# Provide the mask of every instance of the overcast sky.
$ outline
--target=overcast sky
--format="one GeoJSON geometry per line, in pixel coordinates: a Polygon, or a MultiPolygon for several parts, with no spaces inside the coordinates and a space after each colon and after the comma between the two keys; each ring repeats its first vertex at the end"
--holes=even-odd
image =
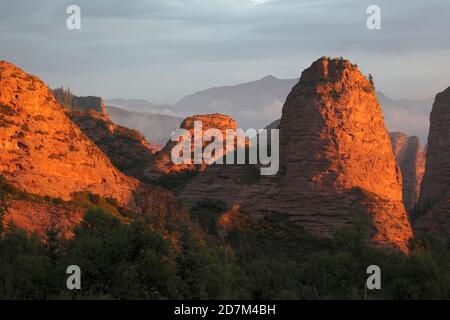
{"type": "Polygon", "coordinates": [[[11,61],[27,71],[40,77],[52,86],[70,86],[75,93],[81,95],[99,95],[105,98],[144,98],[157,103],[174,103],[186,95],[209,87],[255,80],[269,74],[282,78],[295,78],[316,59],[324,55],[345,57],[358,64],[363,72],[373,74],[377,88],[393,98],[427,98],[450,86],[450,0],[369,1],[361,0],[265,0],[81,0],[65,1],[43,0],[0,0],[0,59],[11,61]],[[67,30],[66,25],[66,9],[69,4],[78,4],[81,9],[82,30],[67,30]],[[366,9],[371,3],[381,7],[381,30],[368,30],[366,26],[366,9]]]}

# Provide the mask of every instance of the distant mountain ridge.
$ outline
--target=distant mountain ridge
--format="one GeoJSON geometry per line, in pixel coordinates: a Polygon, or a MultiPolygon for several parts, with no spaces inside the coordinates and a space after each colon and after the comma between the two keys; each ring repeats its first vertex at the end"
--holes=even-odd
{"type": "Polygon", "coordinates": [[[404,132],[408,135],[411,136],[415,135],[419,137],[420,141],[424,144],[427,140],[429,125],[429,117],[434,99],[430,98],[421,100],[403,99],[396,100],[389,97],[377,90],[377,97],[383,109],[385,117],[386,125],[390,131],[397,131],[404,132]]]}
{"type": "Polygon", "coordinates": [[[148,101],[144,99],[128,99],[116,98],[114,99],[106,99],[105,104],[109,106],[113,106],[122,109],[134,112],[149,113],[154,113],[166,115],[175,115],[175,113],[171,110],[171,106],[167,104],[156,104],[148,101]]]}
{"type": "Polygon", "coordinates": [[[292,87],[297,83],[298,79],[278,79],[272,75],[268,75],[258,80],[235,85],[223,86],[203,90],[187,96],[175,104],[173,108],[175,112],[186,116],[196,114],[203,114],[218,113],[227,114],[233,117],[241,128],[264,128],[268,123],[281,116],[281,108],[292,87]]]}

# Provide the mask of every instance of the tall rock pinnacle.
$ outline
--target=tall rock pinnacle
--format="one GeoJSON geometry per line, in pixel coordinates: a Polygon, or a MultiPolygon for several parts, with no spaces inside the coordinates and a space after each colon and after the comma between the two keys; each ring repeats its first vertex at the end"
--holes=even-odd
{"type": "Polygon", "coordinates": [[[437,201],[445,199],[450,191],[450,102],[450,87],[438,94],[437,94],[430,117],[430,129],[428,138],[427,153],[427,160],[424,178],[423,177],[422,189],[420,198],[422,202],[429,200],[432,201],[437,201]]]}
{"type": "Polygon", "coordinates": [[[402,202],[402,183],[401,174],[395,160],[390,141],[385,125],[381,108],[378,103],[373,86],[367,78],[358,70],[357,66],[344,59],[321,58],[303,72],[299,82],[292,90],[284,106],[280,126],[280,160],[285,173],[281,181],[281,201],[287,207],[281,211],[292,212],[293,219],[301,221],[308,227],[327,233],[334,227],[354,223],[359,217],[367,213],[373,228],[373,239],[378,242],[397,246],[405,250],[407,241],[411,238],[412,234],[408,219],[402,202]],[[355,199],[355,193],[360,193],[361,198],[355,199]]]}
{"type": "Polygon", "coordinates": [[[383,198],[397,201],[402,199],[401,178],[391,149],[389,137],[384,125],[383,115],[372,86],[356,66],[346,60],[322,58],[312,64],[312,66],[304,71],[299,82],[293,89],[284,106],[280,125],[281,133],[281,162],[286,168],[286,185],[293,181],[305,190],[332,191],[348,190],[354,187],[358,187],[374,193],[383,198]]]}
{"type": "Polygon", "coordinates": [[[428,138],[427,159],[425,170],[421,188],[420,202],[428,212],[418,220],[416,225],[419,229],[436,230],[440,231],[450,237],[450,137],[450,87],[437,95],[435,99],[430,117],[430,130],[428,138]]]}
{"type": "Polygon", "coordinates": [[[420,192],[420,188],[425,168],[425,155],[420,143],[418,136],[412,136],[408,137],[406,134],[399,132],[389,132],[393,149],[397,163],[401,169],[403,181],[403,197],[406,208],[410,211],[413,209],[418,200],[420,192]]]}
{"type": "Polygon", "coordinates": [[[335,229],[350,227],[361,220],[367,220],[371,226],[371,239],[379,245],[398,248],[403,251],[408,252],[408,242],[412,236],[412,230],[402,200],[402,183],[401,172],[397,165],[385,125],[381,108],[378,104],[373,85],[352,63],[343,59],[320,58],[304,71],[298,84],[293,88],[284,105],[280,126],[280,171],[277,177],[261,177],[249,183],[242,183],[243,170],[236,167],[224,168],[210,167],[187,184],[181,195],[183,201],[189,205],[189,198],[225,199],[229,207],[239,203],[240,211],[257,217],[278,214],[288,216],[291,222],[298,224],[320,236],[330,236],[335,229]],[[200,192],[209,184],[208,192],[200,192]]]}

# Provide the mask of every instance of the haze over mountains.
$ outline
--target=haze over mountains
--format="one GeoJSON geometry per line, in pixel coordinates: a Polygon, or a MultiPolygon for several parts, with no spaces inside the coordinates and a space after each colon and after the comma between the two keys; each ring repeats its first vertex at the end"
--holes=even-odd
{"type": "MultiPolygon", "coordinates": [[[[141,99],[110,99],[105,101],[106,105],[117,107],[129,112],[120,112],[114,108],[110,112],[113,122],[141,131],[150,140],[159,144],[164,144],[172,131],[178,127],[183,117],[199,114],[222,113],[232,116],[237,122],[240,128],[263,128],[272,122],[280,118],[282,106],[293,86],[297,83],[299,79],[279,79],[271,74],[258,80],[240,84],[216,87],[196,92],[183,98],[173,106],[165,104],[157,104],[141,99]],[[156,125],[159,130],[152,130],[156,125]],[[163,119],[159,114],[165,115],[163,119]],[[158,133],[162,130],[163,134],[158,133]]],[[[424,146],[425,145],[429,126],[429,115],[434,98],[422,100],[404,99],[394,100],[377,90],[377,97],[383,109],[387,128],[391,132],[403,132],[410,136],[417,135],[424,146]]]]}
{"type": "Polygon", "coordinates": [[[378,91],[377,94],[377,98],[383,109],[387,128],[392,132],[397,131],[403,132],[411,136],[414,135],[418,136],[422,144],[425,145],[427,140],[429,125],[429,117],[433,103],[434,97],[423,100],[402,99],[398,100],[393,99],[378,91]]]}
{"type": "Polygon", "coordinates": [[[114,123],[137,130],[147,138],[147,140],[155,144],[164,145],[170,137],[172,131],[176,129],[182,121],[183,119],[179,117],[176,117],[164,114],[147,112],[137,112],[111,106],[107,106],[106,108],[109,115],[114,123]]]}
{"type": "Polygon", "coordinates": [[[114,99],[109,99],[105,100],[105,104],[123,109],[134,112],[158,113],[159,114],[175,115],[175,113],[171,110],[171,106],[166,104],[156,104],[148,101],[144,99],[128,99],[116,98],[114,99]]]}
{"type": "Polygon", "coordinates": [[[182,99],[174,105],[174,110],[183,115],[214,113],[218,112],[231,115],[235,118],[241,128],[264,128],[269,122],[280,117],[282,105],[293,86],[297,83],[298,79],[279,79],[271,75],[269,75],[261,79],[237,85],[216,87],[197,92],[182,99]]]}

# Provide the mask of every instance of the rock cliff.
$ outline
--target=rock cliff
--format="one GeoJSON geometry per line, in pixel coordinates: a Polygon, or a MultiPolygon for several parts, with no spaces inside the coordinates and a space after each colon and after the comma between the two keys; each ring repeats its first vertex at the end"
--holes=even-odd
{"type": "Polygon", "coordinates": [[[412,230],[402,200],[402,182],[401,173],[396,163],[387,131],[384,125],[383,116],[372,85],[356,66],[346,60],[321,58],[304,71],[297,85],[293,88],[284,105],[280,125],[280,173],[275,177],[258,177],[253,166],[212,166],[191,180],[180,195],[181,200],[189,206],[193,206],[193,199],[221,199],[234,209],[238,203],[241,213],[256,216],[287,215],[290,220],[319,235],[327,237],[336,229],[351,226],[363,219],[371,224],[371,239],[380,245],[394,247],[407,252],[412,230]]]}
{"type": "MultiPolygon", "coordinates": [[[[144,176],[148,179],[155,180],[166,174],[179,174],[184,172],[203,171],[207,165],[203,160],[201,164],[194,164],[194,156],[193,155],[195,142],[194,139],[194,123],[197,121],[202,123],[202,130],[200,133],[199,139],[203,139],[203,133],[209,129],[219,129],[225,139],[227,129],[237,130],[237,124],[231,117],[220,114],[207,114],[205,115],[197,115],[188,117],[180,124],[180,129],[184,129],[189,131],[191,138],[191,153],[192,164],[174,164],[171,158],[172,149],[180,142],[176,141],[169,141],[160,152],[155,155],[149,168],[145,170],[144,176]]],[[[199,141],[197,142],[201,145],[203,151],[206,145],[211,142],[199,141]]],[[[221,141],[225,149],[225,140],[221,141]]]]}
{"type": "Polygon", "coordinates": [[[415,225],[419,229],[436,230],[450,237],[450,136],[450,87],[437,95],[435,99],[430,117],[430,130],[428,138],[427,153],[427,160],[425,168],[425,172],[421,187],[420,202],[424,209],[428,209],[426,213],[417,220],[415,225]]]}
{"type": "Polygon", "coordinates": [[[400,132],[393,132],[389,134],[397,163],[401,170],[403,182],[403,196],[405,207],[410,211],[413,209],[418,200],[420,192],[420,187],[425,168],[425,154],[417,136],[413,136],[409,137],[405,134],[400,132]]]}
{"type": "MultiPolygon", "coordinates": [[[[168,223],[185,219],[186,211],[170,193],[142,185],[136,179],[128,177],[118,170],[101,150],[71,121],[50,90],[40,79],[25,72],[11,63],[1,61],[0,66],[0,174],[13,186],[28,193],[51,198],[60,198],[65,201],[70,201],[75,193],[84,191],[114,200],[117,205],[150,219],[152,215],[165,216],[168,223]]],[[[16,222],[32,220],[36,227],[44,221],[53,221],[58,218],[52,214],[55,210],[45,210],[45,205],[32,210],[39,210],[39,214],[34,214],[28,210],[12,210],[16,208],[28,208],[24,203],[19,204],[11,202],[5,213],[11,217],[15,217],[16,222]],[[54,218],[43,219],[42,215],[53,215],[54,218]]],[[[31,224],[25,222],[24,227],[31,224]]],[[[69,221],[79,221],[75,218],[69,221]]]]}
{"type": "Polygon", "coordinates": [[[134,130],[114,124],[110,119],[108,115],[91,110],[82,111],[70,110],[66,112],[70,118],[82,131],[89,138],[104,152],[115,166],[127,175],[139,178],[142,174],[142,168],[148,167],[151,158],[158,149],[158,148],[150,144],[146,140],[138,131],[134,130]]]}
{"type": "Polygon", "coordinates": [[[77,126],[73,124],[65,114],[63,108],[59,105],[46,85],[36,77],[29,75],[10,63],[0,62],[0,119],[1,123],[0,138],[1,157],[0,162],[0,173],[9,181],[21,189],[33,193],[69,199],[72,192],[87,190],[100,195],[116,198],[120,202],[127,205],[130,200],[134,189],[138,183],[134,180],[127,177],[114,167],[109,160],[98,147],[85,136],[77,126]]]}

